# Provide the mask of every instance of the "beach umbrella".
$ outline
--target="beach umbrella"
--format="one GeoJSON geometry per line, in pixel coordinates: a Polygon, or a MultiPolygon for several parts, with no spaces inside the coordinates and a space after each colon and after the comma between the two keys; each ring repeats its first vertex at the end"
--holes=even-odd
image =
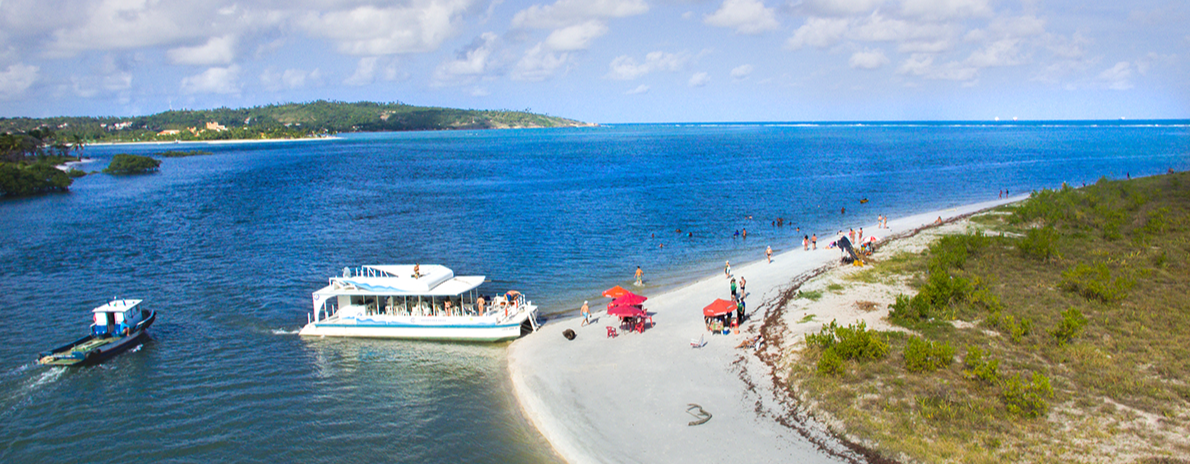
{"type": "Polygon", "coordinates": [[[612,301],[612,305],[623,305],[638,306],[642,304],[648,298],[629,292],[612,301]]]}
{"type": "Polygon", "coordinates": [[[632,293],[618,285],[603,292],[603,296],[611,298],[617,298],[622,296],[626,294],[632,293]]]}
{"type": "Polygon", "coordinates": [[[876,242],[877,240],[878,239],[874,236],[870,236],[867,242],[876,242]]]}
{"type": "Polygon", "coordinates": [[[640,307],[625,305],[616,305],[608,308],[607,313],[608,315],[620,317],[635,317],[644,316],[646,313],[640,307]]]}
{"type": "Polygon", "coordinates": [[[736,310],[737,304],[730,300],[722,299],[718,299],[704,308],[704,316],[712,317],[730,313],[736,310]]]}

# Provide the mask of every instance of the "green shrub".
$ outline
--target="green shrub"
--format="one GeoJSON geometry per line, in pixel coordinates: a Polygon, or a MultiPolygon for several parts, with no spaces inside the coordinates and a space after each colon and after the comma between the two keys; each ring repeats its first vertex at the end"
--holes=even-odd
{"type": "Polygon", "coordinates": [[[1014,315],[1005,315],[1000,311],[993,311],[987,318],[985,322],[988,326],[1002,332],[1008,333],[1011,339],[1015,343],[1020,343],[1023,337],[1032,333],[1032,323],[1030,319],[1026,318],[1021,318],[1018,320],[1014,315]]]}
{"type": "Polygon", "coordinates": [[[1061,313],[1063,318],[1054,329],[1050,331],[1056,342],[1060,346],[1069,342],[1080,334],[1088,321],[1081,311],[1073,307],[1071,307],[1061,313]]]}
{"type": "Polygon", "coordinates": [[[20,165],[8,163],[0,163],[0,195],[7,196],[20,196],[53,191],[66,191],[74,180],[64,172],[47,163],[38,163],[30,165],[20,165]]]}
{"type": "Polygon", "coordinates": [[[1097,261],[1094,266],[1083,263],[1077,264],[1062,273],[1063,280],[1061,287],[1067,291],[1074,292],[1088,299],[1096,299],[1106,303],[1120,300],[1126,297],[1128,292],[1135,284],[1135,280],[1124,277],[1113,277],[1111,272],[1106,263],[1097,261]]]}
{"type": "Polygon", "coordinates": [[[104,173],[121,175],[126,174],[139,174],[157,170],[160,165],[160,161],[150,157],[130,154],[115,154],[108,167],[103,170],[104,173]]]}
{"type": "Polygon", "coordinates": [[[990,384],[995,383],[999,380],[998,365],[1000,360],[985,357],[982,349],[974,346],[967,346],[967,353],[964,358],[964,375],[969,378],[978,379],[990,384]]]}
{"type": "Polygon", "coordinates": [[[838,341],[834,348],[844,359],[861,361],[881,359],[886,356],[889,350],[888,344],[876,330],[867,330],[865,322],[860,321],[856,324],[845,327],[837,327],[835,331],[838,341]]]}
{"type": "Polygon", "coordinates": [[[1047,377],[1042,374],[1035,372],[1031,374],[1029,382],[1024,382],[1019,374],[1015,374],[1004,381],[1001,397],[1010,413],[1028,418],[1036,418],[1045,414],[1048,410],[1048,404],[1045,399],[1053,397],[1053,391],[1047,377]]]}
{"type": "Polygon", "coordinates": [[[808,299],[814,301],[818,301],[822,297],[823,293],[822,291],[799,291],[799,297],[808,299]]]}
{"type": "Polygon", "coordinates": [[[67,176],[71,178],[79,178],[87,175],[87,171],[85,171],[72,168],[66,171],[67,176]]]}
{"type": "Polygon", "coordinates": [[[911,336],[904,351],[905,366],[908,371],[913,372],[932,371],[949,366],[954,354],[954,348],[946,343],[941,343],[911,336]]]}
{"type": "Polygon", "coordinates": [[[844,373],[844,360],[833,350],[825,350],[822,354],[817,363],[817,372],[821,375],[836,375],[844,373]]]}
{"type": "Polygon", "coordinates": [[[889,319],[907,321],[923,321],[930,318],[929,306],[925,298],[909,297],[899,293],[894,303],[890,305],[889,319]]]}
{"type": "Polygon", "coordinates": [[[830,324],[825,326],[816,334],[806,334],[807,347],[815,347],[823,349],[818,364],[818,372],[824,374],[835,374],[843,372],[843,364],[845,360],[867,361],[880,359],[886,356],[889,349],[888,343],[881,337],[877,331],[867,329],[863,321],[842,328],[833,319],[830,324]]]}
{"type": "Polygon", "coordinates": [[[1051,226],[1047,226],[1042,228],[1034,228],[1027,231],[1025,236],[1019,240],[1017,246],[1024,256],[1039,260],[1048,260],[1052,258],[1061,258],[1057,246],[1059,235],[1055,229],[1051,226]]]}

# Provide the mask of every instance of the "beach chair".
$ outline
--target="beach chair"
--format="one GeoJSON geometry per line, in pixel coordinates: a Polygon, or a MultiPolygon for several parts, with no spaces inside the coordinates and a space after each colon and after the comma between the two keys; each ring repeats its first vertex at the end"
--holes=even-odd
{"type": "Polygon", "coordinates": [[[607,338],[613,338],[618,336],[618,333],[615,327],[609,326],[607,326],[607,338]]]}
{"type": "Polygon", "coordinates": [[[702,334],[696,339],[691,339],[690,343],[692,348],[700,348],[706,345],[706,342],[702,334]]]}

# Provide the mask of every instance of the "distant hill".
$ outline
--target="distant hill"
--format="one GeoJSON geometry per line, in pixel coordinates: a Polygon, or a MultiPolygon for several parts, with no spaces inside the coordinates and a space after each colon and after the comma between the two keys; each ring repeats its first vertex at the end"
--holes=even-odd
{"type": "Polygon", "coordinates": [[[281,104],[238,109],[180,110],[136,117],[61,117],[39,118],[0,118],[0,133],[23,133],[40,128],[46,128],[65,138],[79,137],[86,142],[181,141],[299,138],[346,132],[563,127],[584,126],[588,124],[573,120],[520,111],[498,110],[469,110],[408,105],[403,103],[337,102],[319,100],[314,102],[281,104]]]}

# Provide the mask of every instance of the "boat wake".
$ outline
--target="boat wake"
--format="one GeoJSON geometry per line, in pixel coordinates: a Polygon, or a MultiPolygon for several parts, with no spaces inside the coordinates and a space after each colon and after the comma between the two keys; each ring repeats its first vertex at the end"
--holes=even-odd
{"type": "Polygon", "coordinates": [[[287,330],[278,328],[271,330],[271,333],[275,335],[295,335],[299,333],[301,329],[287,330]]]}
{"type": "MultiPolygon", "coordinates": [[[[7,395],[3,402],[3,413],[0,418],[5,417],[10,413],[33,401],[33,394],[50,385],[60,378],[67,371],[67,367],[51,367],[21,382],[19,386],[7,395]]],[[[12,374],[19,373],[38,366],[34,364],[25,364],[9,373],[12,374]]]]}
{"type": "Polygon", "coordinates": [[[143,343],[142,343],[128,350],[129,353],[134,353],[140,351],[143,347],[143,343]]]}

